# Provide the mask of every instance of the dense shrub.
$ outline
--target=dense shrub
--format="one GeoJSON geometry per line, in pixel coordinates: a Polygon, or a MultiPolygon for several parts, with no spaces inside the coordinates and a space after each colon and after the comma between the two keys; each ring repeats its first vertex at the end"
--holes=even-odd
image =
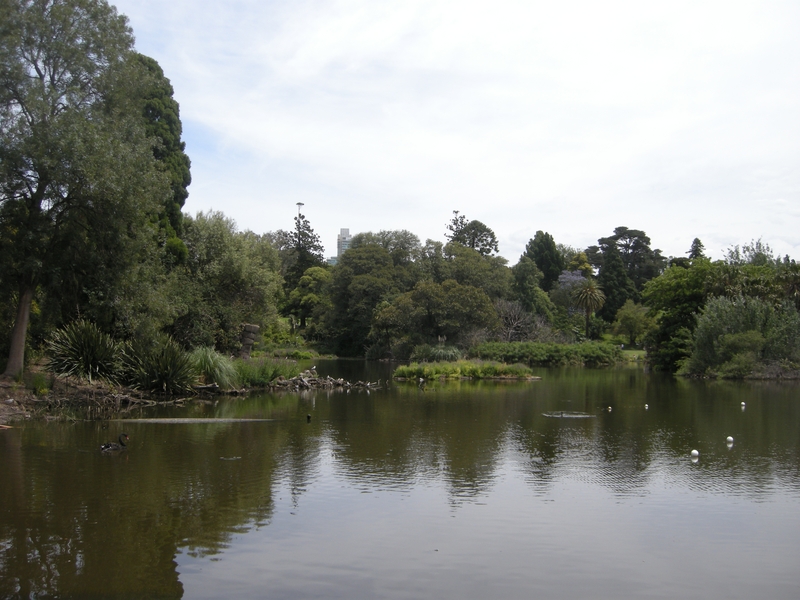
{"type": "Polygon", "coordinates": [[[713,376],[718,375],[730,378],[741,378],[750,375],[766,364],[782,362],[792,364],[800,361],[800,315],[794,305],[788,302],[776,307],[771,303],[755,297],[739,296],[732,298],[711,298],[697,320],[692,355],[683,363],[680,373],[688,375],[713,376]]]}
{"type": "Polygon", "coordinates": [[[519,363],[535,366],[612,366],[624,360],[619,346],[601,342],[585,342],[578,344],[567,344],[524,342],[489,342],[477,346],[470,351],[471,356],[486,360],[501,361],[507,363],[519,363]]]}
{"type": "Polygon", "coordinates": [[[76,376],[91,381],[97,378],[116,382],[119,368],[119,357],[118,346],[110,336],[102,331],[93,323],[83,320],[78,320],[56,331],[48,345],[48,368],[59,376],[76,376]]]}

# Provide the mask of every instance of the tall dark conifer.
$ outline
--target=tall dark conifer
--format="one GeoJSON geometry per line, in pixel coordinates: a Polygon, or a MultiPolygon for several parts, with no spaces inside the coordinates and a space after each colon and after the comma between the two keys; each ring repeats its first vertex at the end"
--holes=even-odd
{"type": "Polygon", "coordinates": [[[558,250],[552,236],[548,233],[539,230],[526,246],[525,255],[535,262],[536,265],[543,275],[541,283],[541,288],[545,291],[549,291],[553,288],[565,266],[562,255],[558,250]]]}
{"type": "Polygon", "coordinates": [[[598,276],[598,282],[605,295],[605,302],[597,314],[608,322],[613,322],[617,312],[625,303],[629,299],[638,300],[638,294],[634,285],[627,273],[617,246],[613,243],[603,247],[603,265],[600,269],[598,276]]]}

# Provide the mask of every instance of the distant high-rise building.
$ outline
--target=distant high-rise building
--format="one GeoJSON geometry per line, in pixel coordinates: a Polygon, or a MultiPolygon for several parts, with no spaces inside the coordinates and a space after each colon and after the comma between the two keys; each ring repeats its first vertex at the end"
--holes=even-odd
{"type": "Polygon", "coordinates": [[[352,238],[349,232],[349,228],[340,228],[340,233],[337,237],[337,258],[342,256],[342,255],[350,246],[352,238]]]}

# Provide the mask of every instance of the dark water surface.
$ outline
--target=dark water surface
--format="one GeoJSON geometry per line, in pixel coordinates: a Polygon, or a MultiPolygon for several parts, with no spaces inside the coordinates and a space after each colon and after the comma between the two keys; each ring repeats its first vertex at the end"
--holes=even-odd
{"type": "MultiPolygon", "coordinates": [[[[384,391],[264,395],[124,413],[121,418],[182,418],[182,422],[30,422],[0,433],[0,597],[319,598],[800,598],[800,386],[787,383],[687,382],[631,370],[541,370],[542,381],[527,383],[430,383],[423,392],[414,384],[391,384],[384,391]],[[97,448],[123,431],[131,436],[129,451],[103,456],[97,448]],[[690,450],[699,450],[699,461],[691,462],[690,450]]],[[[321,361],[317,370],[350,379],[387,380],[388,365],[321,361]]]]}

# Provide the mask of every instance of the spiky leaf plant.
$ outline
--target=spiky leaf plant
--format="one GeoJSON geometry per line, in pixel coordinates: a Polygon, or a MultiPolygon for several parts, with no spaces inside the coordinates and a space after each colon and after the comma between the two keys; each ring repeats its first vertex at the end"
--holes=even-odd
{"type": "Polygon", "coordinates": [[[107,334],[101,331],[95,324],[81,319],[73,322],[55,332],[47,347],[48,359],[48,368],[59,376],[73,376],[89,380],[100,379],[116,382],[119,370],[119,349],[117,343],[107,334]]]}
{"type": "Polygon", "coordinates": [[[148,342],[140,340],[125,346],[123,350],[123,358],[126,380],[131,387],[145,391],[170,395],[191,392],[193,384],[197,382],[197,373],[191,357],[171,337],[162,335],[148,342]]]}

